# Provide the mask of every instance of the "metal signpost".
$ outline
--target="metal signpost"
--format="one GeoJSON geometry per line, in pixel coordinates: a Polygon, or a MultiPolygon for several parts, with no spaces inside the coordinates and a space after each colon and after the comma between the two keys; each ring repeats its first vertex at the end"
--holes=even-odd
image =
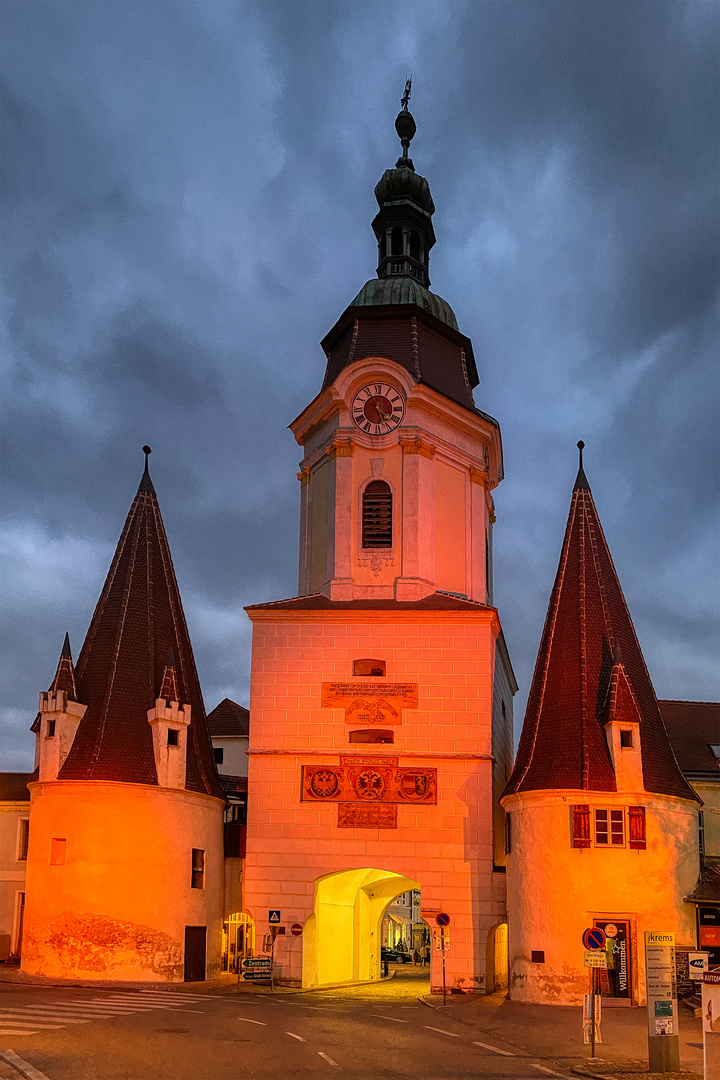
{"type": "Polygon", "coordinates": [[[590,994],[585,996],[583,1015],[583,1037],[585,1042],[590,1042],[591,1048],[591,1058],[595,1058],[595,1044],[602,1041],[600,1029],[601,1009],[601,997],[596,992],[596,969],[607,967],[607,959],[605,951],[606,935],[602,929],[595,927],[590,927],[583,932],[582,941],[585,951],[584,966],[590,968],[590,994]]]}
{"type": "Polygon", "coordinates": [[[443,996],[443,1004],[446,1005],[446,981],[445,958],[445,929],[450,923],[450,917],[447,913],[441,912],[436,915],[436,923],[440,929],[442,958],[442,974],[443,996]]]}
{"type": "Polygon", "coordinates": [[[674,932],[645,931],[645,952],[648,1022],[649,1070],[653,1072],[671,1072],[680,1070],[675,961],[674,932]]]}

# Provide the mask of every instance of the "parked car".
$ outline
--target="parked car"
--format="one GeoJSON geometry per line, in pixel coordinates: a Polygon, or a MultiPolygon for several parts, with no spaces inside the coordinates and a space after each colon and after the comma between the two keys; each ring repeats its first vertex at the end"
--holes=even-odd
{"type": "Polygon", "coordinates": [[[388,962],[405,964],[412,962],[412,956],[410,953],[404,952],[384,946],[381,946],[381,961],[387,960],[388,962]]]}

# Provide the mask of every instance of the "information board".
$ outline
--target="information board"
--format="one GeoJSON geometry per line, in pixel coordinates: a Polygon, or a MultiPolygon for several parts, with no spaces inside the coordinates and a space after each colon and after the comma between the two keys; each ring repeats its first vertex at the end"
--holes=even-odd
{"type": "Polygon", "coordinates": [[[645,947],[648,1029],[649,1037],[678,1035],[677,1000],[676,991],[674,933],[665,932],[645,931],[645,947]]]}

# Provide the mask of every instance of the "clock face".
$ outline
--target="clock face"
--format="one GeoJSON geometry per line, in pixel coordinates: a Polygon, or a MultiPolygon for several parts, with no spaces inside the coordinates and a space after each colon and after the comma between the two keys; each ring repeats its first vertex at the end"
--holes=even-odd
{"type": "Polygon", "coordinates": [[[396,428],[403,420],[405,409],[404,397],[391,385],[379,382],[366,385],[355,395],[352,405],[353,420],[360,430],[372,435],[384,435],[396,428]]]}

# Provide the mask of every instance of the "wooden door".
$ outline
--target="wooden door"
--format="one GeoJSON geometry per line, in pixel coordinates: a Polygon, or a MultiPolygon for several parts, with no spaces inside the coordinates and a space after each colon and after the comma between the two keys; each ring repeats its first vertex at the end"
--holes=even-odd
{"type": "Polygon", "coordinates": [[[184,981],[205,981],[206,947],[206,936],[207,928],[203,926],[185,926],[184,974],[184,981]]]}

